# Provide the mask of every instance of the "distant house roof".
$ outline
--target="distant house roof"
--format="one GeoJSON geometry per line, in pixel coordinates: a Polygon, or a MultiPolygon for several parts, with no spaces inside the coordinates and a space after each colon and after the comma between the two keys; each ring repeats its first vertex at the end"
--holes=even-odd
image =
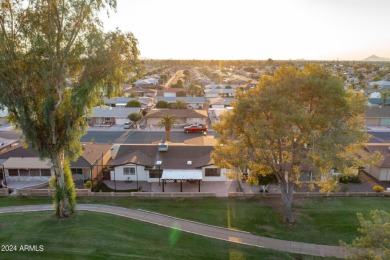
{"type": "Polygon", "coordinates": [[[18,146],[20,147],[17,147],[4,153],[0,154],[0,159],[7,159],[11,157],[39,157],[39,154],[30,147],[32,146],[25,148],[22,146],[18,146]]]}
{"type": "MultiPolygon", "coordinates": [[[[373,105],[383,105],[383,101],[382,98],[369,98],[368,102],[373,105]]],[[[389,105],[390,103],[390,98],[387,98],[386,101],[386,105],[389,105]]]]}
{"type": "Polygon", "coordinates": [[[226,86],[231,86],[233,90],[234,89],[238,87],[237,86],[233,84],[208,84],[210,85],[206,85],[205,88],[208,89],[225,89],[226,86]]]}
{"type": "Polygon", "coordinates": [[[373,107],[369,109],[366,113],[366,118],[389,118],[390,116],[390,106],[376,106],[378,107],[373,107]]]}
{"type": "Polygon", "coordinates": [[[6,147],[9,146],[10,146],[18,142],[18,140],[12,140],[8,139],[0,138],[0,150],[1,150],[6,147]]]}
{"type": "Polygon", "coordinates": [[[159,79],[157,78],[148,78],[146,79],[142,79],[137,81],[132,84],[134,85],[155,85],[157,84],[159,79]]]}
{"type": "Polygon", "coordinates": [[[372,81],[374,82],[369,82],[369,85],[374,86],[372,85],[385,86],[390,86],[390,81],[372,81]]]}
{"type": "MultiPolygon", "coordinates": [[[[71,162],[71,168],[84,168],[89,167],[95,163],[103,154],[107,154],[111,149],[112,145],[108,144],[101,144],[83,143],[83,152],[76,162],[71,162]]],[[[39,158],[39,154],[29,146],[29,147],[25,148],[22,146],[18,147],[1,154],[0,155],[0,159],[7,160],[11,158],[39,158]]]]}
{"type": "Polygon", "coordinates": [[[155,95],[157,92],[157,90],[148,88],[145,88],[141,86],[136,86],[138,87],[127,88],[125,91],[125,92],[130,93],[132,92],[137,93],[149,93],[155,95]]]}
{"type": "Polygon", "coordinates": [[[210,101],[210,105],[230,105],[234,102],[235,102],[236,99],[234,98],[224,98],[219,97],[215,98],[211,98],[210,101]]]}
{"type": "Polygon", "coordinates": [[[208,117],[207,112],[206,110],[184,109],[163,109],[159,110],[153,110],[149,111],[147,115],[144,117],[149,118],[160,118],[164,115],[167,114],[172,115],[176,118],[206,118],[208,117]]]}
{"type": "Polygon", "coordinates": [[[160,166],[161,169],[194,169],[213,164],[210,155],[211,151],[213,151],[213,146],[201,146],[179,145],[173,145],[169,144],[168,151],[162,152],[158,152],[158,145],[121,145],[116,156],[114,161],[111,162],[111,166],[117,166],[132,163],[147,166],[154,166],[158,160],[162,162],[160,166]],[[193,162],[189,165],[187,162],[189,161],[193,162]]]}
{"type": "Polygon", "coordinates": [[[230,93],[234,93],[237,91],[234,89],[207,89],[203,92],[208,93],[221,93],[226,94],[230,93]]]}
{"type": "Polygon", "coordinates": [[[384,144],[380,144],[366,145],[365,148],[371,153],[373,153],[377,151],[383,156],[383,159],[376,163],[377,166],[383,168],[390,168],[390,143],[382,143],[384,144]]]}
{"type": "Polygon", "coordinates": [[[104,104],[107,105],[124,104],[128,104],[126,103],[132,100],[138,100],[141,104],[146,105],[150,104],[151,102],[151,98],[145,97],[134,98],[126,97],[122,97],[110,98],[104,97],[104,104]]]}
{"type": "Polygon", "coordinates": [[[140,110],[140,108],[136,108],[116,107],[94,107],[93,110],[93,114],[89,116],[92,117],[110,117],[123,118],[128,116],[129,114],[134,113],[138,113],[140,110]]]}
{"type": "Polygon", "coordinates": [[[172,103],[177,101],[178,100],[182,100],[186,103],[206,103],[206,99],[203,97],[163,97],[159,96],[156,98],[157,102],[163,100],[169,102],[167,103],[172,103]]]}

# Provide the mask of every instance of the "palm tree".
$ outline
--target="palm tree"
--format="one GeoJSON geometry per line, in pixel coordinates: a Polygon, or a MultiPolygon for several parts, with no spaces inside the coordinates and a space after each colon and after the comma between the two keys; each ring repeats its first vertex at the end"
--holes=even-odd
{"type": "Polygon", "coordinates": [[[171,128],[173,125],[178,123],[173,115],[165,114],[164,114],[161,119],[161,121],[156,125],[161,128],[164,127],[166,132],[166,141],[169,142],[170,142],[170,132],[171,128]]]}

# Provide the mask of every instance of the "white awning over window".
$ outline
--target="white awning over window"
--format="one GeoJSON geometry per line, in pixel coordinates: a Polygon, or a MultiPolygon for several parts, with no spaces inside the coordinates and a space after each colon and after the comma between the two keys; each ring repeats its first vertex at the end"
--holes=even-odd
{"type": "Polygon", "coordinates": [[[165,170],[164,168],[162,176],[161,180],[202,180],[202,170],[165,170]]]}

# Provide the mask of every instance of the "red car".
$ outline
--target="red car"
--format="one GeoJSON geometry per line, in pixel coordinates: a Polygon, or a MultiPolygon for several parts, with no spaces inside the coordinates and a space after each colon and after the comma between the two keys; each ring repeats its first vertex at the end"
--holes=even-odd
{"type": "Polygon", "coordinates": [[[188,133],[191,132],[203,132],[203,133],[207,131],[207,126],[200,124],[196,124],[198,125],[192,125],[184,127],[184,132],[188,133]]]}

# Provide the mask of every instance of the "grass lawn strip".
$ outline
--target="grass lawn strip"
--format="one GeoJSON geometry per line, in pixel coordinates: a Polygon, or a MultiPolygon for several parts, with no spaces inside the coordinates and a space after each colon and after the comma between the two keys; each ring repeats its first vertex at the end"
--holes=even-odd
{"type": "Polygon", "coordinates": [[[4,259],[29,259],[33,258],[46,259],[80,259],[113,259],[121,257],[131,258],[168,259],[290,259],[325,259],[316,257],[290,254],[272,250],[262,249],[230,243],[214,239],[210,239],[185,233],[178,230],[165,228],[107,214],[80,211],[68,219],[58,219],[44,212],[5,214],[0,216],[1,222],[1,229],[0,240],[1,244],[15,245],[19,247],[23,245],[43,245],[44,252],[28,252],[24,251],[8,252],[1,252],[0,257],[4,259]]]}
{"type": "MultiPolygon", "coordinates": [[[[78,203],[94,203],[111,205],[134,209],[141,209],[216,226],[245,231],[258,235],[280,239],[318,244],[339,245],[339,239],[349,243],[360,234],[357,232],[358,224],[356,213],[360,212],[367,218],[371,210],[380,209],[390,212],[390,198],[336,198],[304,199],[295,203],[294,211],[297,217],[297,224],[292,226],[285,224],[282,220],[283,214],[275,205],[275,201],[271,203],[269,199],[233,199],[221,198],[193,199],[146,199],[124,198],[100,198],[87,197],[78,199],[78,203]]],[[[39,204],[45,204],[50,203],[50,198],[0,198],[0,206],[39,204]]],[[[276,204],[280,204],[279,199],[276,204]]]]}

